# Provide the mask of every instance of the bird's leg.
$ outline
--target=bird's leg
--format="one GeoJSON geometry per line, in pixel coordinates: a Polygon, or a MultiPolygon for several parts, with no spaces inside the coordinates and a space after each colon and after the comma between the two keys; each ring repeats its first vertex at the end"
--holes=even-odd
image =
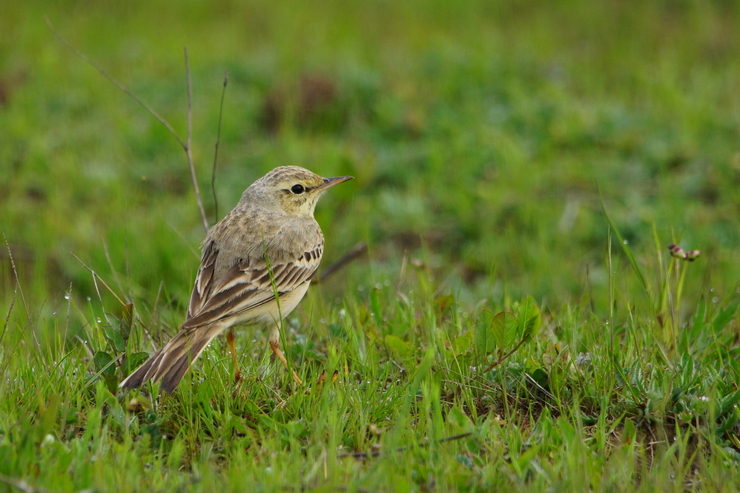
{"type": "MultiPolygon", "coordinates": [[[[286,369],[290,369],[286,358],[280,348],[278,342],[270,341],[270,347],[276,357],[282,362],[286,369]]],[[[302,386],[303,382],[293,369],[292,373],[293,379],[297,384],[302,386]]]]}
{"type": "Polygon", "coordinates": [[[234,379],[236,383],[241,379],[241,375],[239,371],[238,366],[235,345],[235,337],[233,332],[233,328],[229,328],[227,335],[227,342],[229,346],[232,357],[233,365],[234,379]]]}
{"type": "MultiPolygon", "coordinates": [[[[286,358],[279,346],[279,326],[276,324],[273,328],[269,336],[269,341],[270,347],[274,355],[281,361],[285,368],[289,370],[291,369],[289,366],[286,358]]],[[[292,370],[292,375],[293,379],[298,385],[302,386],[303,382],[294,370],[292,370]]]]}

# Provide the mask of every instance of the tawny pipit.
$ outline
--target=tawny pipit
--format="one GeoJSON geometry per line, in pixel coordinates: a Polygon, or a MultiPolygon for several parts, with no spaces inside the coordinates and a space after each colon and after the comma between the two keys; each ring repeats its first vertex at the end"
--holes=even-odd
{"type": "MultiPolygon", "coordinates": [[[[281,319],[290,313],[304,296],[321,260],[324,243],[323,234],[313,215],[318,198],[329,188],[353,177],[323,178],[301,167],[285,166],[274,169],[247,188],[235,208],[209,231],[202,243],[202,257],[192,293],[186,319],[177,335],[119,385],[124,389],[137,387],[149,380],[162,381],[161,389],[167,392],[174,390],[191,364],[201,353],[210,341],[226,329],[236,325],[272,324],[269,340],[271,349],[287,368],[287,362],[279,347],[281,319]]],[[[228,339],[233,354],[233,336],[228,339]]],[[[294,380],[300,381],[294,372],[294,380]]]]}

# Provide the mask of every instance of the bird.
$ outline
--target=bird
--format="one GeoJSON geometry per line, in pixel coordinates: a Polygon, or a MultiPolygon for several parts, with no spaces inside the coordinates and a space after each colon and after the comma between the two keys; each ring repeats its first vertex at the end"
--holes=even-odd
{"type": "MultiPolygon", "coordinates": [[[[215,337],[229,329],[227,336],[237,377],[233,327],[243,325],[271,325],[268,340],[272,352],[288,368],[288,363],[279,346],[281,320],[295,308],[304,296],[319,266],[324,248],[324,236],[313,215],[318,199],[330,188],[353,178],[349,176],[324,178],[306,169],[295,166],[282,166],[274,169],[248,187],[233,210],[209,230],[201,245],[202,255],[189,303],[186,317],[177,334],[162,348],[120,383],[119,387],[124,390],[136,388],[148,381],[161,381],[160,391],[172,393],[192,364],[215,337]]],[[[293,371],[293,379],[300,384],[300,378],[293,371]]]]}

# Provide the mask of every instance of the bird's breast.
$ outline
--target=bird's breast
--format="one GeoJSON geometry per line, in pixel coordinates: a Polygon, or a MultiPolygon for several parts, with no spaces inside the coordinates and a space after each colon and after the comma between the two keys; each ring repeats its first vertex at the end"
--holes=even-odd
{"type": "Polygon", "coordinates": [[[279,296],[279,307],[277,302],[273,300],[263,306],[258,313],[253,313],[249,323],[264,325],[270,325],[278,322],[290,314],[296,307],[305,295],[311,282],[307,281],[290,291],[279,296]]]}

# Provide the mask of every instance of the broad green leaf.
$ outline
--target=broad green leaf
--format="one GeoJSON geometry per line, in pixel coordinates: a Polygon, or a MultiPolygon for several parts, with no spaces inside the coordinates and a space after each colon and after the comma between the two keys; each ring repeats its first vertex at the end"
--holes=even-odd
{"type": "Polygon", "coordinates": [[[549,389],[549,377],[547,372],[541,368],[538,368],[533,371],[530,374],[533,380],[545,390],[549,389]]]}
{"type": "Polygon", "coordinates": [[[540,328],[541,324],[541,313],[534,300],[531,296],[528,296],[524,302],[520,305],[518,319],[520,324],[521,336],[524,340],[529,339],[536,335],[540,328]]]}
{"type": "Polygon", "coordinates": [[[469,330],[457,337],[453,340],[453,344],[454,354],[459,355],[465,353],[473,347],[473,343],[474,331],[469,330]]]}
{"type": "Polygon", "coordinates": [[[496,348],[501,351],[510,343],[514,336],[514,330],[511,329],[515,327],[516,319],[513,314],[503,311],[496,314],[492,322],[491,327],[493,339],[495,340],[496,348]]]}
{"type": "Polygon", "coordinates": [[[497,343],[494,338],[493,323],[495,316],[490,310],[484,310],[479,314],[475,329],[475,347],[478,354],[483,355],[489,355],[496,347],[497,343]]]}
{"type": "Polygon", "coordinates": [[[724,309],[717,314],[712,322],[712,327],[715,333],[720,331],[733,319],[738,307],[740,303],[740,299],[734,301],[724,309]]]}
{"type": "Polygon", "coordinates": [[[447,422],[459,427],[466,431],[470,430],[474,428],[474,426],[470,418],[457,406],[453,406],[448,412],[446,417],[447,422]]]}
{"type": "Polygon", "coordinates": [[[478,353],[484,355],[490,354],[496,350],[502,351],[506,346],[510,345],[516,337],[517,322],[515,317],[512,313],[504,311],[494,314],[488,310],[484,310],[479,316],[475,331],[475,346],[478,353]]]}
{"type": "Polygon", "coordinates": [[[388,334],[384,338],[385,343],[390,352],[404,363],[408,362],[412,357],[415,349],[408,343],[396,336],[388,334]]]}
{"type": "Polygon", "coordinates": [[[115,395],[118,388],[119,380],[115,375],[110,375],[104,374],[102,378],[108,391],[113,395],[115,395]]]}
{"type": "Polygon", "coordinates": [[[121,334],[124,340],[124,341],[128,340],[133,320],[133,315],[134,307],[133,303],[128,303],[123,306],[120,320],[120,324],[121,334]]]}
{"type": "Polygon", "coordinates": [[[121,321],[111,313],[106,312],[105,316],[107,323],[102,327],[105,335],[111,345],[117,352],[121,352],[125,350],[126,342],[121,330],[121,321]]]}
{"type": "Polygon", "coordinates": [[[114,375],[116,369],[114,364],[112,364],[113,358],[110,354],[102,351],[95,352],[93,359],[94,369],[96,373],[100,373],[103,375],[114,375]]]}

